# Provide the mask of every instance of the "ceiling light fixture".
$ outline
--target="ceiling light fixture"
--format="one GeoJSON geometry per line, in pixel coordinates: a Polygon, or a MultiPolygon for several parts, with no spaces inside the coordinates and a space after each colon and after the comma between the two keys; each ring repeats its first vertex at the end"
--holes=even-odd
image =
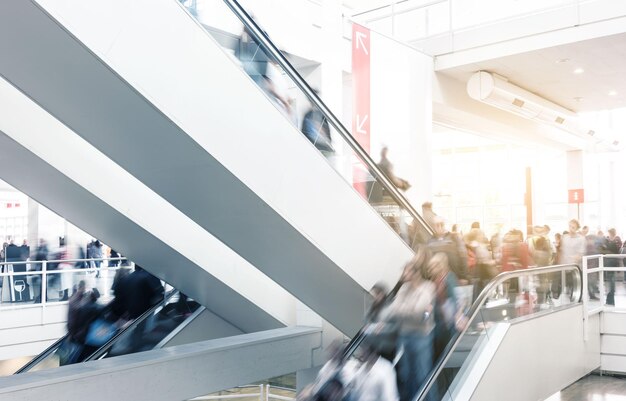
{"type": "Polygon", "coordinates": [[[608,95],[611,96],[615,96],[619,93],[616,92],[618,91],[612,90],[608,92],[608,95]]]}
{"type": "Polygon", "coordinates": [[[577,102],[580,102],[585,98],[581,97],[574,97],[573,99],[577,102]]]}
{"type": "Polygon", "coordinates": [[[573,71],[573,73],[578,75],[583,73],[586,71],[583,68],[579,67],[577,68],[573,71]]]}
{"type": "Polygon", "coordinates": [[[568,58],[560,58],[562,59],[558,59],[557,58],[556,63],[566,63],[570,61],[570,59],[568,58]]]}

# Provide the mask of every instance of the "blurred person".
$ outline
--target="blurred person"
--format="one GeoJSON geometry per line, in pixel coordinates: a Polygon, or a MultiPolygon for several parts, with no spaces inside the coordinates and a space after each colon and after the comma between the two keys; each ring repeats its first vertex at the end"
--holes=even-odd
{"type": "MultiPolygon", "coordinates": [[[[135,265],[135,271],[123,279],[116,290],[117,295],[119,292],[126,304],[126,312],[128,319],[132,320],[136,319],[153,306],[163,299],[164,288],[159,279],[143,269],[140,265],[135,265]]],[[[131,350],[138,351],[142,349],[142,340],[147,322],[145,319],[133,330],[130,341],[131,350]]]]}
{"type": "Polygon", "coordinates": [[[79,316],[79,311],[82,306],[86,291],[86,282],[82,280],[78,284],[76,290],[69,299],[68,305],[67,326],[68,336],[66,340],[57,352],[59,355],[59,361],[61,366],[76,362],[82,351],[82,344],[79,340],[79,334],[82,328],[80,324],[79,316]]]}
{"type": "MultiPolygon", "coordinates": [[[[529,237],[528,244],[530,255],[536,266],[542,267],[551,265],[554,258],[554,251],[548,236],[549,229],[546,230],[545,226],[535,226],[533,229],[533,236],[529,237]]],[[[537,299],[538,303],[543,304],[551,301],[551,289],[550,280],[552,275],[546,274],[538,275],[537,299]]],[[[532,300],[529,294],[529,301],[532,300]]]]}
{"type": "MultiPolygon", "coordinates": [[[[240,61],[244,70],[252,79],[255,83],[265,91],[267,91],[267,80],[266,80],[269,58],[262,46],[260,45],[246,26],[245,25],[239,39],[238,44],[235,50],[235,55],[240,61]]],[[[253,20],[254,16],[251,15],[253,20]]]]}
{"type": "Polygon", "coordinates": [[[85,295],[86,291],[86,282],[82,279],[78,284],[76,290],[69,299],[68,306],[67,325],[68,333],[71,339],[75,341],[81,326],[80,328],[78,317],[78,311],[82,305],[83,299],[85,295]]]}
{"type": "Polygon", "coordinates": [[[105,308],[105,307],[97,302],[100,296],[100,294],[96,287],[92,289],[92,290],[84,293],[82,300],[76,312],[75,322],[76,330],[73,338],[77,343],[81,345],[81,352],[78,357],[77,361],[82,361],[89,356],[99,348],[86,342],[88,334],[90,330],[90,325],[101,315],[105,308]]]}
{"type": "Polygon", "coordinates": [[[561,237],[560,248],[559,263],[564,264],[574,264],[581,266],[582,257],[586,251],[586,240],[580,229],[580,225],[578,221],[574,219],[569,221],[569,231],[561,237]]]}
{"type": "MultiPolygon", "coordinates": [[[[608,236],[606,239],[606,254],[611,255],[619,254],[622,243],[621,238],[617,235],[615,227],[608,230],[608,236]]],[[[615,305],[615,278],[616,272],[606,272],[605,275],[609,283],[609,291],[606,297],[606,304],[613,306],[615,305]]],[[[604,267],[619,267],[621,261],[617,258],[604,258],[604,267]]]]}
{"type": "MultiPolygon", "coordinates": [[[[294,115],[291,105],[291,99],[288,97],[283,75],[270,55],[256,39],[249,29],[245,25],[235,50],[235,55],[240,61],[244,70],[252,79],[270,98],[292,122],[294,119],[294,115]]],[[[268,36],[266,32],[262,31],[265,36],[268,36]]],[[[255,19],[252,14],[251,19],[255,19]]]]}
{"type": "Polygon", "coordinates": [[[431,202],[424,202],[422,205],[422,216],[424,219],[428,224],[434,231],[434,218],[438,215],[433,211],[431,202]]]}
{"type": "MultiPolygon", "coordinates": [[[[36,271],[43,271],[43,262],[48,260],[49,251],[47,243],[42,237],[35,251],[34,260],[38,263],[34,263],[36,271]]],[[[34,303],[39,303],[47,296],[43,292],[42,275],[37,275],[33,277],[33,281],[38,284],[38,288],[37,292],[38,294],[35,298],[34,303]]]]}
{"type": "Polygon", "coordinates": [[[493,260],[495,261],[496,265],[500,265],[502,256],[502,240],[503,240],[501,232],[502,225],[498,223],[496,231],[491,237],[489,241],[489,248],[491,252],[493,260]]]}
{"type": "Polygon", "coordinates": [[[474,254],[475,266],[473,274],[475,279],[474,294],[474,298],[475,300],[483,289],[498,273],[495,262],[492,257],[491,252],[489,252],[485,235],[480,229],[475,228],[470,231],[466,239],[468,250],[468,267],[469,265],[469,254],[470,250],[474,254]]]}
{"type": "Polygon", "coordinates": [[[382,310],[385,306],[386,297],[389,291],[386,285],[382,282],[378,282],[371,288],[369,292],[373,299],[372,304],[368,310],[365,317],[365,321],[368,323],[376,322],[380,321],[380,314],[382,310]]]}
{"type": "Polygon", "coordinates": [[[527,269],[531,263],[530,262],[530,256],[527,244],[523,243],[523,234],[520,230],[512,229],[504,237],[502,251],[502,271],[512,271],[522,269],[527,269]]]}
{"type": "Polygon", "coordinates": [[[20,260],[25,261],[30,257],[30,247],[26,239],[24,239],[22,244],[20,247],[20,260]]]}
{"type": "MultiPolygon", "coordinates": [[[[560,244],[559,261],[560,264],[573,264],[578,266],[582,266],[582,258],[586,251],[586,239],[579,230],[580,230],[580,223],[575,219],[570,220],[568,225],[569,231],[565,232],[562,236],[560,244]]],[[[553,285],[553,291],[560,295],[562,294],[563,286],[568,287],[573,291],[572,284],[572,278],[568,275],[565,283],[561,283],[561,278],[555,276],[553,280],[557,285],[555,289],[553,285]]]]}
{"type": "Polygon", "coordinates": [[[528,246],[530,254],[535,265],[539,267],[550,266],[553,259],[553,250],[548,235],[549,231],[546,232],[545,226],[535,226],[533,229],[533,235],[528,238],[528,246]]]}
{"type": "Polygon", "coordinates": [[[447,254],[440,252],[433,255],[427,265],[427,276],[435,285],[436,294],[434,315],[435,323],[434,361],[438,359],[456,331],[463,326],[463,311],[457,306],[459,305],[455,291],[458,284],[456,276],[449,268],[447,254]]]}
{"type": "Polygon", "coordinates": [[[378,166],[388,179],[398,188],[404,191],[408,190],[411,186],[407,180],[397,177],[394,172],[394,166],[388,158],[388,147],[384,146],[381,150],[380,157],[380,161],[378,162],[378,166]]]}
{"type": "MultiPolygon", "coordinates": [[[[327,155],[334,152],[330,130],[330,128],[327,120],[323,113],[314,105],[312,105],[304,116],[301,127],[301,131],[309,140],[314,146],[324,154],[327,155]]],[[[320,95],[318,91],[314,90],[317,95],[320,95]]]]}
{"type": "Polygon", "coordinates": [[[362,348],[362,355],[363,361],[354,378],[351,393],[349,397],[350,401],[399,401],[396,374],[393,365],[386,359],[379,355],[374,346],[366,341],[362,348]]]}
{"type": "MultiPolygon", "coordinates": [[[[606,240],[603,235],[601,236],[590,234],[587,225],[581,230],[581,234],[584,235],[585,245],[585,256],[597,255],[605,253],[606,247],[606,240]]],[[[588,293],[591,300],[598,299],[596,295],[599,291],[598,275],[593,274],[588,276],[588,293]]],[[[590,258],[587,262],[587,268],[599,268],[599,258],[590,258]]],[[[581,265],[582,267],[582,260],[581,265]]]]}
{"type": "Polygon", "coordinates": [[[427,245],[432,254],[442,252],[446,254],[448,258],[450,270],[454,273],[458,280],[460,285],[466,285],[470,282],[467,270],[467,255],[465,243],[446,229],[444,219],[436,215],[433,219],[434,236],[428,241],[427,245]]]}
{"type": "MultiPolygon", "coordinates": [[[[399,343],[404,351],[398,363],[398,378],[401,401],[408,401],[412,400],[432,369],[433,363],[434,320],[432,316],[435,300],[435,285],[423,277],[429,258],[428,249],[422,246],[417,250],[413,259],[405,266],[401,279],[402,284],[394,300],[385,311],[385,320],[397,322],[399,327],[399,343]]],[[[430,393],[428,400],[437,400],[435,393],[430,393]]]]}
{"type": "Polygon", "coordinates": [[[332,400],[345,401],[344,397],[349,394],[349,387],[354,377],[356,370],[356,361],[352,358],[347,361],[343,360],[343,353],[345,346],[338,340],[334,340],[326,350],[329,355],[329,359],[322,367],[318,373],[315,381],[304,388],[298,395],[297,400],[310,401],[332,400]]]}
{"type": "MultiPolygon", "coordinates": [[[[110,250],[110,259],[120,258],[120,254],[117,251],[112,248],[110,250]]],[[[108,267],[117,267],[120,265],[120,261],[118,260],[109,260],[108,263],[108,267]]]]}
{"type": "Polygon", "coordinates": [[[376,352],[388,360],[393,361],[396,355],[396,351],[398,339],[398,327],[395,322],[387,321],[381,317],[384,313],[384,310],[387,305],[387,296],[389,292],[387,286],[383,283],[376,283],[370,290],[373,300],[372,304],[368,310],[365,317],[365,331],[368,338],[373,347],[375,347],[376,352]]]}
{"type": "MultiPolygon", "coordinates": [[[[67,238],[59,237],[59,248],[55,257],[59,261],[57,268],[59,270],[70,270],[74,267],[73,263],[67,261],[72,258],[69,247],[68,248],[67,238]]],[[[59,301],[65,301],[69,299],[69,291],[72,287],[73,277],[73,273],[60,273],[60,280],[59,301]]]]}
{"type": "MultiPolygon", "coordinates": [[[[527,269],[531,263],[530,255],[527,244],[523,242],[523,234],[520,230],[512,229],[504,236],[502,250],[501,271],[505,272],[523,269],[527,269]]],[[[522,296],[523,287],[522,278],[509,280],[503,283],[505,296],[509,298],[511,302],[515,302],[518,296],[522,296]]]]}
{"type": "Polygon", "coordinates": [[[100,277],[100,268],[102,263],[103,253],[103,245],[100,241],[96,239],[93,243],[92,250],[92,255],[94,267],[97,269],[96,273],[96,277],[100,277]]]}
{"type": "Polygon", "coordinates": [[[556,264],[561,264],[559,254],[560,256],[560,254],[562,235],[562,234],[558,232],[554,234],[554,240],[553,245],[555,250],[555,254],[553,258],[553,263],[556,264]]]}

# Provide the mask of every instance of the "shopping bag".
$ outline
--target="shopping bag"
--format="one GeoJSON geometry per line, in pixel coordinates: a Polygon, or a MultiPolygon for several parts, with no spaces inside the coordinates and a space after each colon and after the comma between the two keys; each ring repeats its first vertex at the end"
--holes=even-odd
{"type": "Polygon", "coordinates": [[[115,334],[117,330],[114,324],[104,319],[97,319],[90,324],[85,340],[85,344],[90,346],[99,347],[103,345],[112,338],[115,334]]]}

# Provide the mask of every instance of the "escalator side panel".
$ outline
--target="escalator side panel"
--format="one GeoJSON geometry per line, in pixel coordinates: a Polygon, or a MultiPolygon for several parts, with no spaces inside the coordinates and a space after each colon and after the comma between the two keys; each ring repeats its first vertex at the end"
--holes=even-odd
{"type": "MultiPolygon", "coordinates": [[[[131,27],[140,13],[136,8],[119,1],[105,2],[123,10],[101,16],[127,14],[129,32],[121,28],[114,48],[109,49],[110,58],[126,59],[130,48],[150,52],[132,60],[134,77],[143,76],[159,82],[132,82],[142,92],[149,88],[156,92],[144,95],[160,107],[167,101],[179,100],[177,104],[167,104],[167,108],[176,119],[176,125],[39,10],[23,10],[22,20],[29,23],[5,28],[24,40],[19,46],[7,46],[1,73],[46,109],[183,212],[344,332],[353,334],[361,324],[364,292],[384,273],[388,282],[394,282],[411,252],[397,236],[345,182],[288,122],[199,26],[195,25],[181,9],[172,15],[159,15],[164,10],[169,13],[172,1],[141,2],[151,6],[151,30],[133,39],[139,33],[131,27]],[[138,58],[176,75],[177,79],[151,75],[155,68],[136,65],[138,58]],[[177,31],[175,36],[167,33],[168,40],[160,43],[163,25],[177,31]],[[250,118],[237,118],[247,110],[259,112],[250,118]],[[166,68],[165,60],[179,60],[177,67],[166,68]],[[220,153],[220,162],[206,151],[220,153]],[[67,67],[68,58],[74,61],[76,69],[67,67]],[[24,54],[24,48],[29,48],[28,57],[10,57],[24,54]],[[32,65],[47,65],[46,69],[32,68],[32,65]],[[246,96],[227,96],[232,91],[246,96]],[[160,24],[158,18],[166,18],[168,23],[160,24]],[[185,88],[185,93],[176,92],[174,88],[185,88]],[[245,170],[246,182],[239,181],[245,170]],[[163,57],[150,60],[149,55],[163,57]]],[[[91,21],[92,28],[103,21],[91,21]]]]}

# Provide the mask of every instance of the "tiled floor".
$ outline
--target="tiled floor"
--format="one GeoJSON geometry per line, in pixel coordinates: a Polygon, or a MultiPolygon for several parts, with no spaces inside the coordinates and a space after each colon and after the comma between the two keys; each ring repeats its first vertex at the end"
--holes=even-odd
{"type": "Polygon", "coordinates": [[[556,394],[544,401],[626,401],[626,378],[609,376],[589,375],[556,394]]]}

